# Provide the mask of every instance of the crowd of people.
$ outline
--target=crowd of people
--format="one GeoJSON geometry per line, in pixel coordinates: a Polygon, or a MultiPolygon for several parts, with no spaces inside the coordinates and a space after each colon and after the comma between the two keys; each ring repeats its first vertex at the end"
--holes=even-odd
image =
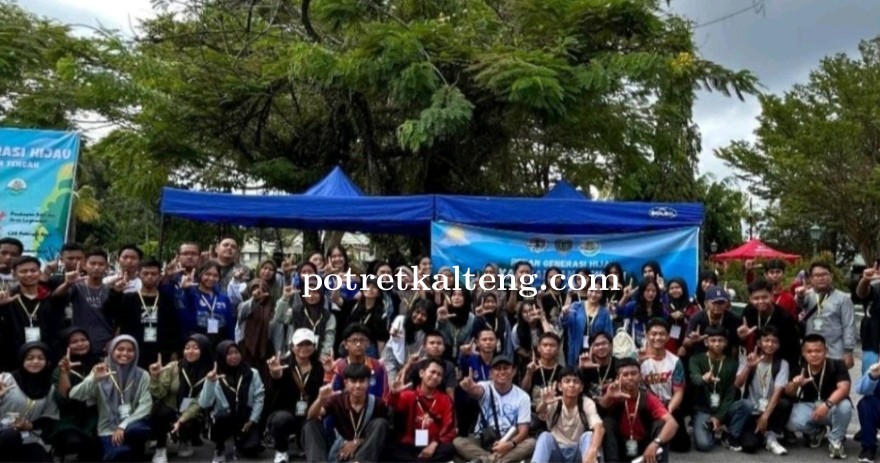
{"type": "MultiPolygon", "coordinates": [[[[852,295],[833,287],[831,269],[819,261],[809,266],[804,284],[786,285],[783,261],[768,261],[763,275],[748,284],[748,305],[737,315],[713,271],[702,272],[694,292],[680,276],[667,277],[657,262],[645,262],[639,275],[628,275],[614,262],[601,271],[623,283],[611,288],[551,289],[526,298],[519,287],[482,286],[474,291],[415,289],[411,282],[433,272],[429,256],[410,267],[374,261],[366,273],[376,277],[404,272],[405,286],[383,291],[372,277],[357,281],[357,289],[302,291],[307,275],[346,274],[353,266],[341,246],[310,254],[302,263],[268,259],[252,270],[238,264],[238,242],[228,237],[206,252],[194,243],[180,243],[171,263],[145,257],[137,246],[123,246],[112,263],[106,251],[65,243],[57,262],[43,263],[24,253],[20,241],[2,237],[0,247],[0,461],[50,461],[76,455],[80,461],[135,461],[151,458],[156,463],[193,455],[193,446],[214,445],[214,462],[275,451],[274,461],[393,461],[568,462],[667,461],[686,452],[739,451],[784,455],[790,445],[826,446],[830,458],[846,459],[843,443],[854,410],[861,424],[859,461],[874,462],[880,421],[880,321],[870,311],[880,305],[880,267],[868,268],[852,295]],[[852,355],[860,337],[863,356],[857,407],[850,402],[852,355]],[[856,328],[853,301],[865,305],[867,315],[856,328]]],[[[533,273],[527,261],[513,265],[514,276],[533,273]]],[[[481,274],[500,276],[499,267],[489,262],[481,274]]],[[[542,277],[545,282],[563,271],[550,267],[542,277]]],[[[452,270],[440,267],[436,273],[451,280],[452,270]]],[[[589,282],[590,269],[577,270],[589,282]]]]}

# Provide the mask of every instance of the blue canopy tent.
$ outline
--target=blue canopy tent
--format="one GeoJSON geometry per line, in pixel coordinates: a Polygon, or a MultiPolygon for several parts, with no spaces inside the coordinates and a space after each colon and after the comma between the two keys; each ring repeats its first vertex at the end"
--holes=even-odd
{"type": "Polygon", "coordinates": [[[170,188],[163,188],[160,210],[163,218],[171,216],[206,222],[231,224],[253,227],[269,227],[414,235],[428,234],[432,221],[439,220],[499,229],[564,234],[615,233],[669,229],[702,225],[704,207],[700,204],[674,203],[602,202],[588,200],[563,179],[543,198],[492,197],[435,195],[395,196],[366,196],[338,166],[323,179],[302,194],[271,196],[200,192],[170,188]]]}
{"type": "Polygon", "coordinates": [[[562,179],[555,184],[551,190],[546,193],[543,197],[549,199],[574,199],[587,200],[589,199],[580,192],[566,180],[562,179]]]}

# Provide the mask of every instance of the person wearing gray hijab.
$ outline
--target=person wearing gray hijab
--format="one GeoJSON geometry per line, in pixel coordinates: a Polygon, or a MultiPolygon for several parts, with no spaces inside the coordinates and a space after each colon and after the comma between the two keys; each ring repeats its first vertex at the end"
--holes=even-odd
{"type": "Polygon", "coordinates": [[[84,401],[93,400],[97,401],[99,413],[98,432],[101,441],[104,461],[136,461],[144,455],[145,444],[151,433],[148,417],[152,408],[152,398],[149,392],[149,374],[137,366],[139,350],[135,339],[127,335],[121,335],[113,339],[108,346],[109,354],[105,361],[95,365],[87,377],[70,391],[70,399],[84,401]]]}

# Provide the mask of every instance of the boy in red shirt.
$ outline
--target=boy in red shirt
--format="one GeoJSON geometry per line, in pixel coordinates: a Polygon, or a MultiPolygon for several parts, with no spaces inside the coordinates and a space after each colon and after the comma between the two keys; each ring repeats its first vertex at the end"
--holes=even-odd
{"type": "Polygon", "coordinates": [[[454,411],[452,399],[441,389],[445,368],[443,361],[430,358],[423,362],[419,374],[421,382],[417,389],[408,391],[409,384],[403,385],[404,372],[398,374],[392,386],[390,402],[391,408],[402,417],[404,424],[399,442],[392,443],[386,449],[386,461],[444,462],[453,460],[455,456],[455,449],[452,443],[457,433],[454,423],[454,411]]]}

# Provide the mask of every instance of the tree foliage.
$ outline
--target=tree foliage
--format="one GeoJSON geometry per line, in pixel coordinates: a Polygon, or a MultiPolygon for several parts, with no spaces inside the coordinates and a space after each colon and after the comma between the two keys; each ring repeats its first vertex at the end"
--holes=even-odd
{"type": "Polygon", "coordinates": [[[880,254],[880,120],[877,110],[880,105],[880,38],[860,43],[857,57],[840,54],[823,59],[806,83],[796,85],[782,96],[768,95],[760,97],[762,108],[756,143],[736,142],[718,151],[718,155],[740,171],[755,193],[770,202],[767,219],[771,235],[794,246],[802,253],[809,251],[809,229],[814,223],[824,227],[821,247],[830,247],[839,254],[853,254],[846,248],[855,248],[868,260],[880,254]]]}
{"type": "MultiPolygon", "coordinates": [[[[77,52],[46,60],[53,88],[36,94],[65,90],[65,115],[87,110],[115,129],[87,150],[99,198],[104,192],[154,207],[164,184],[228,191],[255,190],[301,191],[336,165],[342,165],[369,194],[432,193],[537,194],[561,176],[583,186],[594,185],[622,200],[700,200],[706,188],[694,179],[701,138],[691,113],[696,91],[704,89],[740,96],[755,91],[755,78],[747,71],[732,71],[698,56],[689,22],[661,10],[660,0],[395,0],[255,0],[157,0],[157,17],[140,24],[134,40],[108,30],[81,42],[73,39],[77,52]]],[[[64,27],[36,21],[64,36],[64,27]]]]}

